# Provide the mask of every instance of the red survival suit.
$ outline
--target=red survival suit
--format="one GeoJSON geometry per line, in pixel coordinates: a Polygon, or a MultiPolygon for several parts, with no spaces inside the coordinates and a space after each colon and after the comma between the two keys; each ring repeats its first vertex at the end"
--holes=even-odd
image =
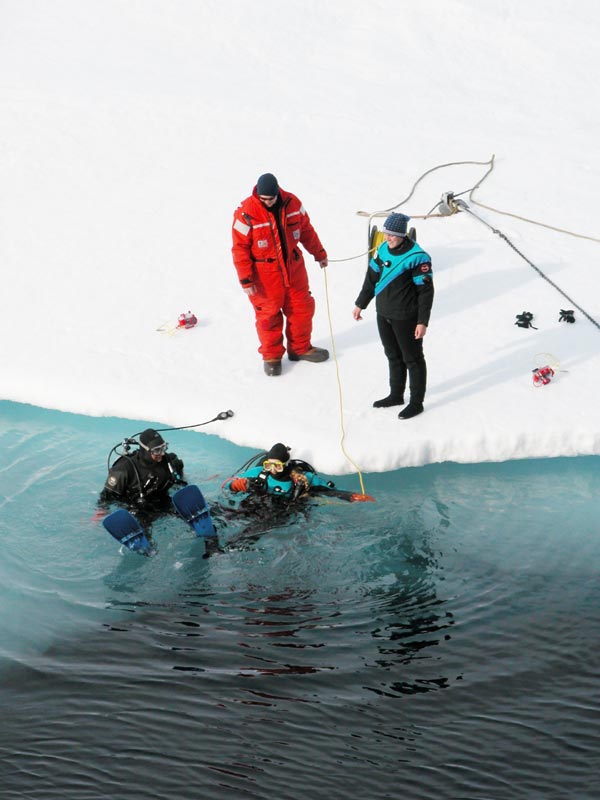
{"type": "Polygon", "coordinates": [[[295,195],[280,189],[278,200],[271,212],[260,200],[255,187],[251,196],[244,200],[235,211],[232,230],[233,244],[232,251],[234,264],[243,289],[254,285],[256,293],[248,296],[255,310],[257,332],[260,342],[258,350],[264,360],[281,359],[285,351],[283,343],[283,316],[286,320],[285,334],[289,352],[300,356],[311,348],[312,319],[316,305],[309,289],[309,283],[303,256],[299,248],[300,243],[319,263],[328,257],[301,202],[295,195]]]}

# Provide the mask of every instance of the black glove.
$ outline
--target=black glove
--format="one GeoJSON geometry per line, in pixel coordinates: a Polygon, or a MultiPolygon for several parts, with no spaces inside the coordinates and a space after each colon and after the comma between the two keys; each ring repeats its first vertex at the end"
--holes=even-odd
{"type": "Polygon", "coordinates": [[[168,453],[167,456],[168,462],[174,472],[180,477],[183,475],[184,468],[184,464],[182,460],[174,453],[168,453]]]}

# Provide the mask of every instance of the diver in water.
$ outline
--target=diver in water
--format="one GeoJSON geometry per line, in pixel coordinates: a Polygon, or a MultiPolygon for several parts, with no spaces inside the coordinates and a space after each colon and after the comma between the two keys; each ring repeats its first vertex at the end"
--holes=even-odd
{"type": "Polygon", "coordinates": [[[176,484],[186,485],[182,477],[184,468],[183,461],[174,453],[167,452],[168,444],[155,429],[147,429],[139,435],[139,443],[132,439],[127,439],[124,444],[125,450],[109,468],[107,478],[99,500],[105,503],[117,501],[147,512],[162,512],[171,510],[171,499],[168,490],[176,484]],[[138,448],[132,452],[128,450],[132,444],[139,444],[138,448]]]}
{"type": "Polygon", "coordinates": [[[314,468],[306,461],[290,458],[290,449],[281,443],[275,443],[268,452],[261,453],[254,457],[242,467],[242,471],[229,479],[223,484],[223,489],[231,495],[236,495],[242,497],[237,512],[252,520],[239,537],[247,539],[252,536],[258,536],[267,529],[287,523],[293,511],[302,511],[305,499],[311,496],[325,494],[351,502],[363,501],[373,501],[372,496],[337,489],[332,481],[327,481],[320,477],[314,468]]]}
{"type": "MultiPolygon", "coordinates": [[[[246,470],[228,480],[223,487],[233,493],[245,493],[276,496],[289,500],[294,500],[305,495],[322,491],[331,491],[335,489],[333,482],[324,480],[318,476],[315,469],[309,463],[297,459],[291,460],[289,448],[281,443],[277,443],[267,452],[253,458],[246,470]],[[257,465],[249,466],[256,460],[263,461],[257,465]]],[[[347,499],[353,497],[352,493],[346,492],[347,499]]]]}
{"type": "MultiPolygon", "coordinates": [[[[109,455],[108,475],[98,501],[100,508],[106,512],[110,504],[115,502],[125,507],[135,518],[143,529],[154,552],[156,548],[151,538],[151,525],[160,517],[166,514],[177,515],[169,489],[176,485],[187,486],[187,482],[183,478],[184,462],[174,453],[168,453],[168,445],[157,430],[147,429],[139,434],[139,442],[134,437],[125,439],[123,443],[114,447],[109,455]],[[119,458],[110,466],[110,458],[116,450],[119,458]],[[137,449],[130,453],[131,445],[138,445],[137,449]],[[124,452],[118,454],[118,447],[123,447],[124,452]]],[[[213,529],[213,534],[202,534],[205,547],[204,558],[218,552],[223,552],[219,544],[217,535],[213,529]]]]}
{"type": "Polygon", "coordinates": [[[98,501],[99,508],[105,513],[112,503],[116,503],[132,513],[147,533],[149,541],[152,542],[150,530],[153,522],[164,514],[175,514],[169,491],[176,484],[187,485],[183,477],[184,463],[175,453],[168,453],[168,444],[156,430],[148,428],[139,434],[137,441],[135,437],[128,438],[112,449],[109,455],[108,475],[98,501]],[[119,456],[111,466],[110,459],[114,452],[119,456]],[[133,445],[137,445],[136,450],[131,450],[133,445]],[[118,453],[121,446],[124,452],[118,453]]]}
{"type": "MultiPolygon", "coordinates": [[[[184,463],[176,454],[168,452],[168,444],[157,430],[149,428],[125,439],[113,447],[108,456],[108,475],[98,500],[99,510],[93,518],[97,521],[102,520],[103,525],[114,538],[145,555],[152,555],[157,549],[147,543],[141,546],[141,535],[146,536],[146,529],[160,516],[170,514],[182,516],[205,541],[205,557],[215,552],[222,552],[208,508],[198,486],[189,486],[183,478],[184,463]],[[123,508],[109,514],[109,506],[115,502],[123,508]],[[171,495],[170,490],[176,485],[183,487],[171,495]],[[118,457],[111,465],[113,453],[118,457]]],[[[199,427],[216,421],[230,419],[235,413],[231,410],[227,410],[204,422],[173,428],[165,428],[160,430],[180,430],[199,427]]]]}

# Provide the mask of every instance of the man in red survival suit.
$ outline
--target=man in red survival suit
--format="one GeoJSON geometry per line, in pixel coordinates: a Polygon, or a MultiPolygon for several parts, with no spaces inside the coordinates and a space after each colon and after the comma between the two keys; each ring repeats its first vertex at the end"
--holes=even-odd
{"type": "Polygon", "coordinates": [[[281,189],[275,176],[268,173],[260,176],[251,196],[245,199],[235,211],[232,230],[233,244],[232,251],[234,264],[242,287],[254,307],[257,331],[260,342],[258,352],[262,355],[265,373],[270,376],[281,375],[281,360],[285,350],[283,339],[284,318],[288,357],[292,361],[322,362],[329,358],[327,349],[311,346],[311,336],[315,302],[310,292],[308,278],[300,243],[324,269],[328,262],[326,253],[304,207],[296,196],[281,189]]]}

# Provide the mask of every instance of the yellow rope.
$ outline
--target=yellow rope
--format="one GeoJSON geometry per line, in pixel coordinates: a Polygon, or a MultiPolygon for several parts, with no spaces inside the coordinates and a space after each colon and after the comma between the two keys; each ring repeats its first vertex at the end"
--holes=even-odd
{"type": "Polygon", "coordinates": [[[343,410],[343,404],[342,389],[338,362],[335,345],[331,315],[329,296],[327,273],[327,268],[323,268],[325,287],[326,303],[331,342],[334,364],[335,362],[338,389],[340,420],[340,425],[342,434],[340,442],[342,452],[348,461],[353,465],[357,472],[359,479],[362,495],[366,494],[361,470],[347,452],[345,446],[345,432],[343,410]]]}

